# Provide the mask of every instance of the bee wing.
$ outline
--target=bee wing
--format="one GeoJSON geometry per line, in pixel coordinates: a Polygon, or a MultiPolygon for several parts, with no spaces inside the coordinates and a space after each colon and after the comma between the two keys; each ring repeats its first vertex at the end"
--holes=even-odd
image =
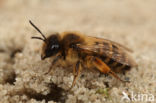
{"type": "Polygon", "coordinates": [[[122,64],[134,66],[137,64],[132,60],[134,59],[131,59],[129,55],[126,53],[125,48],[124,48],[121,46],[120,45],[108,40],[101,39],[95,38],[97,39],[89,38],[87,42],[85,43],[87,44],[77,44],[77,48],[82,51],[89,54],[95,54],[102,57],[107,57],[114,60],[114,61],[118,62],[122,64]]]}
{"type": "Polygon", "coordinates": [[[133,50],[123,45],[113,41],[107,39],[95,37],[87,36],[90,38],[95,39],[106,42],[109,42],[119,46],[121,48],[129,52],[133,52],[133,50]]]}

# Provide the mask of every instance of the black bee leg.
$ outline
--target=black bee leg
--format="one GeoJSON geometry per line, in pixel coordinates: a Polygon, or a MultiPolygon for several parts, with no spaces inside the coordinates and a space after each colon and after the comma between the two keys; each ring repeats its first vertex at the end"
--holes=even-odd
{"type": "Polygon", "coordinates": [[[124,75],[127,73],[124,71],[121,73],[124,75]]]}
{"type": "Polygon", "coordinates": [[[51,64],[50,68],[49,69],[45,74],[49,74],[51,71],[53,67],[56,63],[61,57],[61,55],[59,55],[55,57],[51,64]]]}
{"type": "Polygon", "coordinates": [[[79,75],[80,75],[82,69],[80,61],[79,60],[76,64],[76,65],[73,70],[73,73],[74,77],[71,88],[69,90],[73,88],[79,75]]]}

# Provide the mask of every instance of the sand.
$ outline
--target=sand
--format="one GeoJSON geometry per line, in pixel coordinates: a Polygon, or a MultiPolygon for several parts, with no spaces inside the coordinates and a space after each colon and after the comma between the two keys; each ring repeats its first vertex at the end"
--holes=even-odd
{"type": "Polygon", "coordinates": [[[149,102],[156,103],[156,41],[156,0],[139,0],[135,1],[129,0],[19,0],[0,0],[0,103],[73,103],[120,103],[131,102],[144,103],[149,102]],[[40,34],[35,31],[29,23],[28,20],[32,20],[42,31],[47,36],[54,32],[73,31],[78,31],[87,35],[109,39],[122,44],[130,48],[134,51],[131,55],[138,64],[138,68],[132,68],[126,75],[118,74],[121,78],[129,78],[131,82],[126,84],[124,84],[112,77],[99,74],[98,72],[92,72],[84,69],[74,88],[70,91],[65,91],[71,86],[73,78],[72,72],[72,68],[56,67],[51,74],[44,74],[48,69],[52,60],[50,58],[41,62],[40,53],[41,46],[43,42],[38,40],[32,40],[30,36],[40,36],[40,34]],[[124,91],[129,97],[130,101],[126,100],[122,100],[124,91]]]}

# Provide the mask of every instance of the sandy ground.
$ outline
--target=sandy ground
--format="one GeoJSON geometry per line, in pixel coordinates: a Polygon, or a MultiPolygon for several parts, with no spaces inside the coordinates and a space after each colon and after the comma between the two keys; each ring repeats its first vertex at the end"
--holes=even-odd
{"type": "Polygon", "coordinates": [[[156,0],[135,0],[137,1],[129,0],[0,0],[0,103],[52,103],[56,102],[65,103],[124,103],[127,101],[122,101],[123,93],[124,92],[128,95],[131,100],[129,102],[145,103],[152,101],[152,103],[156,103],[156,29],[156,0]],[[91,72],[85,69],[77,82],[76,86],[69,92],[66,91],[71,85],[73,77],[71,69],[59,67],[54,70],[52,75],[43,75],[48,69],[50,65],[50,60],[41,61],[40,56],[40,51],[42,42],[38,40],[31,40],[30,37],[35,35],[39,35],[30,25],[27,21],[32,20],[47,36],[53,32],[74,31],[78,31],[90,36],[96,36],[112,40],[120,43],[134,50],[132,56],[138,65],[138,68],[132,68],[126,75],[118,74],[121,78],[130,78],[131,83],[127,84],[124,84],[109,76],[107,77],[98,73],[91,72]],[[142,94],[147,94],[143,97],[141,97],[142,94]],[[134,98],[132,97],[138,95],[134,98]]]}

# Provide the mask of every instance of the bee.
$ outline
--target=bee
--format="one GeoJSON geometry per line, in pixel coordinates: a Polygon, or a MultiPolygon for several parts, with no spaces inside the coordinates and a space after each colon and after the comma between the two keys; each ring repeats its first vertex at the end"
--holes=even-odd
{"type": "Polygon", "coordinates": [[[54,57],[53,61],[50,63],[52,63],[47,73],[51,72],[53,66],[58,63],[63,64],[57,61],[61,61],[59,60],[68,64],[72,64],[73,66],[73,76],[74,76],[71,88],[73,88],[83,68],[94,69],[98,70],[102,73],[111,75],[116,78],[122,82],[129,82],[119,78],[116,73],[124,73],[129,70],[133,67],[137,66],[137,65],[133,59],[129,56],[127,52],[132,52],[130,49],[122,45],[110,40],[95,37],[87,36],[77,32],[64,32],[60,34],[59,33],[55,33],[47,37],[40,31],[38,27],[34,25],[31,21],[29,21],[32,26],[41,34],[42,38],[40,37],[32,37],[32,39],[38,39],[43,41],[43,43],[41,55],[41,59],[44,60],[44,59],[54,57]]]}

